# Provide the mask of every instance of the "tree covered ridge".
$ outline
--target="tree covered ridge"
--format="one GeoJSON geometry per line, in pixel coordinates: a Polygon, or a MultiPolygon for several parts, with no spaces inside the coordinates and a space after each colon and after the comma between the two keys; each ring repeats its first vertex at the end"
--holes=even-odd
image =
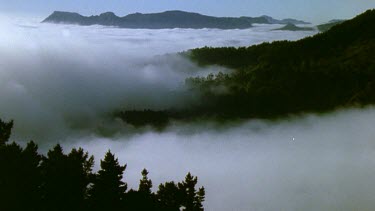
{"type": "MultiPolygon", "coordinates": [[[[200,65],[216,65],[223,66],[233,69],[232,73],[226,74],[220,73],[215,75],[211,74],[206,77],[186,78],[186,83],[194,93],[200,93],[198,103],[190,108],[179,112],[167,110],[163,112],[171,119],[186,119],[206,117],[223,119],[242,118],[272,118],[304,112],[318,112],[327,111],[341,107],[356,106],[361,106],[375,103],[375,10],[369,10],[353,19],[332,27],[329,31],[296,41],[279,41],[246,47],[229,47],[215,48],[207,47],[191,50],[181,54],[186,56],[200,65]]],[[[126,115],[120,116],[129,123],[133,122],[126,115]]],[[[127,111],[133,114],[137,111],[127,111]]]]}
{"type": "Polygon", "coordinates": [[[213,109],[217,109],[215,113],[220,113],[242,117],[283,115],[291,113],[310,111],[324,111],[343,106],[362,105],[375,103],[375,55],[373,51],[375,47],[375,10],[369,10],[355,18],[333,27],[329,32],[320,34],[297,41],[280,41],[262,44],[245,48],[209,48],[195,49],[190,52],[190,57],[199,63],[205,65],[215,64],[229,67],[235,70],[233,74],[210,76],[203,78],[191,78],[187,80],[193,87],[203,91],[204,99],[211,99],[213,109]],[[211,91],[220,86],[227,87],[227,92],[219,94],[211,91]]]}
{"type": "MultiPolygon", "coordinates": [[[[264,43],[257,45],[246,47],[238,47],[240,48],[230,47],[212,48],[208,47],[193,49],[186,53],[192,60],[202,65],[219,65],[235,69],[240,69],[266,62],[269,63],[282,60],[293,61],[331,57],[335,56],[339,51],[356,44],[359,42],[373,41],[375,37],[374,20],[375,22],[375,10],[369,10],[362,14],[350,20],[345,21],[332,27],[329,31],[322,33],[296,41],[277,41],[270,43],[264,43]]],[[[287,61],[286,63],[279,63],[283,65],[288,65],[287,61]]]]}
{"type": "Polygon", "coordinates": [[[138,190],[128,190],[127,184],[123,180],[123,175],[127,165],[121,165],[115,155],[109,151],[105,155],[104,159],[100,161],[100,169],[97,173],[93,172],[94,158],[81,148],[73,149],[67,154],[63,153],[63,148],[58,144],[45,155],[38,154],[38,147],[32,140],[23,148],[15,142],[9,144],[9,137],[14,122],[3,122],[0,118],[0,166],[1,170],[0,177],[0,210],[12,211],[17,210],[45,211],[98,210],[148,210],[177,211],[181,210],[190,211],[204,211],[203,204],[205,197],[205,187],[196,188],[198,178],[188,173],[184,181],[176,183],[172,181],[160,184],[156,193],[151,190],[153,186],[152,182],[148,177],[149,172],[144,168],[138,190]]]}

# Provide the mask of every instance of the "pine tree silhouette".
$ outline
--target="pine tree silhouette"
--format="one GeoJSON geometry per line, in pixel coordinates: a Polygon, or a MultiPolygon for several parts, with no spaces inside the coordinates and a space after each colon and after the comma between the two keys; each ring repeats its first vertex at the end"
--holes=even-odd
{"type": "Polygon", "coordinates": [[[183,197],[182,193],[175,182],[167,182],[159,185],[159,188],[156,195],[159,202],[163,210],[174,211],[179,211],[182,204],[183,197]]]}
{"type": "Polygon", "coordinates": [[[185,211],[201,211],[203,210],[203,206],[202,204],[204,200],[205,196],[205,192],[204,187],[200,187],[197,191],[195,187],[197,185],[198,179],[197,177],[191,175],[190,171],[186,176],[184,181],[178,184],[179,189],[182,191],[183,195],[183,199],[182,204],[184,208],[182,209],[185,211]]]}
{"type": "Polygon", "coordinates": [[[98,172],[94,180],[93,186],[89,193],[90,193],[91,208],[95,210],[116,210],[122,208],[126,189],[127,189],[127,184],[122,181],[123,175],[127,165],[121,166],[119,163],[117,158],[114,157],[116,156],[109,151],[105,154],[104,160],[101,160],[101,168],[98,172]]]}
{"type": "Polygon", "coordinates": [[[149,178],[148,180],[148,174],[149,172],[145,169],[143,169],[141,173],[142,175],[142,179],[140,181],[138,192],[139,190],[139,192],[151,195],[152,182],[149,178]]]}
{"type": "Polygon", "coordinates": [[[73,210],[85,208],[85,201],[89,184],[92,176],[91,169],[93,165],[93,157],[91,157],[81,149],[73,149],[69,155],[65,155],[61,146],[57,144],[53,149],[49,151],[46,158],[44,158],[41,166],[43,179],[42,187],[43,199],[43,204],[46,210],[73,210]]]}
{"type": "Polygon", "coordinates": [[[7,122],[5,122],[0,119],[0,146],[3,145],[5,145],[6,141],[7,143],[9,139],[11,134],[11,131],[13,127],[13,121],[7,122]]]}
{"type": "Polygon", "coordinates": [[[81,211],[92,210],[104,210],[171,211],[178,211],[182,208],[188,211],[192,210],[197,211],[203,210],[202,204],[205,193],[203,187],[196,191],[197,178],[189,173],[183,182],[179,183],[169,182],[160,185],[157,194],[152,192],[152,181],[148,177],[149,172],[145,169],[141,172],[142,176],[137,191],[133,190],[126,192],[128,186],[122,180],[126,165],[120,165],[115,155],[108,151],[100,164],[101,168],[96,174],[91,173],[95,159],[82,149],[72,149],[68,155],[64,154],[63,148],[58,144],[44,156],[38,153],[38,146],[31,140],[24,149],[16,143],[8,143],[12,128],[13,122],[6,123],[0,120],[0,136],[2,141],[0,145],[0,210],[8,211],[17,210],[44,211],[56,211],[77,210],[81,211]]]}

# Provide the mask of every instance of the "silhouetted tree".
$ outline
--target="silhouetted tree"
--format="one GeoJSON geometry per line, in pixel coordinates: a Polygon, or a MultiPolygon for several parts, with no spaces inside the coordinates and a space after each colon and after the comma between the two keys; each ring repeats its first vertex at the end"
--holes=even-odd
{"type": "Polygon", "coordinates": [[[94,156],[89,156],[88,152],[84,152],[83,148],[75,149],[74,147],[68,156],[68,162],[70,174],[71,178],[72,176],[71,184],[74,188],[71,192],[69,197],[71,202],[78,208],[81,210],[87,208],[85,204],[86,204],[88,192],[88,188],[93,179],[92,168],[94,164],[94,156]]]}
{"type": "Polygon", "coordinates": [[[13,127],[13,121],[7,122],[5,122],[0,119],[0,146],[3,145],[5,145],[6,141],[7,143],[9,139],[11,134],[11,131],[13,127]]]}
{"type": "Polygon", "coordinates": [[[205,193],[203,188],[195,191],[198,177],[194,177],[189,173],[183,182],[176,184],[172,182],[161,184],[157,194],[152,193],[152,182],[148,177],[148,172],[145,168],[142,172],[142,177],[137,191],[133,190],[126,192],[127,186],[122,180],[126,165],[120,165],[117,159],[109,150],[101,162],[101,168],[96,175],[91,172],[95,159],[81,148],[77,149],[73,148],[68,155],[64,154],[63,149],[59,144],[47,152],[47,156],[43,156],[38,153],[38,146],[31,140],[24,149],[16,143],[7,143],[11,132],[12,122],[7,123],[0,121],[1,131],[6,133],[3,137],[3,142],[0,146],[0,210],[8,211],[17,210],[43,211],[90,210],[128,210],[147,211],[151,210],[168,211],[179,211],[183,206],[188,210],[203,210],[202,205],[205,193]]]}
{"type": "Polygon", "coordinates": [[[65,210],[69,208],[69,202],[64,199],[69,196],[71,187],[69,188],[70,185],[67,176],[68,176],[67,157],[63,152],[61,145],[56,145],[53,149],[48,151],[47,156],[43,158],[43,161],[41,166],[42,172],[42,178],[43,182],[41,187],[43,196],[42,197],[43,210],[65,210]]]}
{"type": "Polygon", "coordinates": [[[182,204],[182,200],[183,195],[179,188],[178,187],[174,182],[167,182],[159,185],[159,188],[156,195],[159,202],[163,210],[174,211],[179,211],[182,204]]]}
{"type": "Polygon", "coordinates": [[[32,141],[27,144],[26,148],[22,151],[21,155],[22,159],[22,163],[20,164],[22,171],[22,178],[18,182],[22,183],[22,192],[16,197],[19,197],[19,203],[22,207],[22,210],[40,210],[41,194],[40,187],[42,180],[41,175],[41,171],[40,167],[43,156],[38,153],[38,146],[32,141]]]}
{"type": "Polygon", "coordinates": [[[132,190],[131,190],[126,194],[125,201],[125,206],[126,210],[148,211],[151,210],[162,210],[156,197],[154,193],[152,193],[152,182],[148,177],[148,171],[144,168],[141,173],[142,174],[142,178],[139,185],[138,191],[132,190]]]}
{"type": "Polygon", "coordinates": [[[139,192],[151,195],[152,182],[149,178],[148,180],[148,174],[149,172],[145,169],[143,169],[141,173],[142,175],[142,179],[140,181],[138,192],[139,190],[139,192]]]}
{"type": "Polygon", "coordinates": [[[127,165],[120,165],[117,158],[115,158],[115,155],[108,151],[100,164],[101,168],[95,177],[93,185],[90,191],[90,198],[92,209],[99,210],[115,210],[120,209],[123,203],[125,192],[127,188],[127,184],[122,181],[123,175],[127,165]]]}
{"type": "Polygon", "coordinates": [[[189,211],[203,211],[204,209],[202,204],[205,198],[205,190],[203,186],[196,191],[196,185],[198,181],[198,178],[191,175],[191,173],[188,173],[185,178],[185,180],[177,184],[173,182],[168,182],[164,184],[160,184],[157,193],[157,197],[160,203],[164,210],[176,211],[180,210],[189,211]]]}
{"type": "Polygon", "coordinates": [[[198,178],[191,175],[190,171],[186,176],[184,181],[178,184],[178,188],[182,191],[183,197],[182,204],[184,208],[182,209],[185,211],[201,211],[203,210],[203,206],[202,204],[204,200],[205,196],[205,192],[204,187],[200,187],[197,191],[195,187],[198,181],[198,178]]]}
{"type": "Polygon", "coordinates": [[[7,144],[0,147],[0,164],[1,168],[0,179],[0,204],[4,210],[14,210],[19,208],[18,197],[21,192],[22,194],[23,186],[22,180],[28,175],[22,174],[22,160],[21,156],[22,152],[22,148],[15,143],[11,144],[7,144]]]}
{"type": "Polygon", "coordinates": [[[41,156],[37,152],[38,146],[32,141],[28,143],[25,149],[22,149],[17,143],[5,144],[8,142],[13,124],[13,122],[5,123],[0,118],[0,134],[1,138],[0,151],[0,167],[1,171],[0,176],[0,210],[39,210],[40,192],[39,193],[40,179],[40,172],[39,168],[41,160],[41,156]]]}
{"type": "Polygon", "coordinates": [[[84,209],[84,200],[86,199],[87,191],[92,175],[91,169],[94,161],[92,156],[90,157],[81,149],[73,149],[69,155],[65,155],[61,146],[57,144],[53,149],[48,152],[47,157],[43,159],[42,166],[42,171],[43,181],[42,185],[43,197],[43,204],[46,210],[65,210],[84,209]]]}

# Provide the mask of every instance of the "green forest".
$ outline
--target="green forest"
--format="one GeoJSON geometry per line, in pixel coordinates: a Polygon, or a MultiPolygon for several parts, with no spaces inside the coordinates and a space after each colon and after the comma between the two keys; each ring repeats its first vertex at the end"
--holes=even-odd
{"type": "Polygon", "coordinates": [[[218,65],[233,69],[232,73],[211,74],[205,77],[186,78],[186,84],[192,93],[198,93],[198,103],[185,110],[179,110],[171,109],[163,111],[124,111],[117,114],[126,122],[137,126],[141,123],[160,126],[159,121],[154,120],[156,116],[160,116],[161,122],[165,124],[166,119],[188,120],[205,117],[225,120],[236,118],[275,118],[305,112],[324,112],[344,107],[363,106],[375,103],[375,10],[369,10],[355,18],[336,25],[326,32],[297,41],[278,41],[247,47],[227,47],[217,48],[207,47],[195,49],[181,53],[201,66],[218,65]],[[142,120],[134,121],[134,115],[139,116],[142,120]]]}
{"type": "Polygon", "coordinates": [[[57,145],[48,151],[47,155],[39,154],[37,145],[31,140],[24,148],[14,142],[9,142],[13,123],[0,120],[0,210],[8,211],[17,210],[42,211],[91,210],[132,210],[147,211],[151,210],[170,211],[203,211],[203,202],[205,198],[205,191],[204,187],[197,188],[198,179],[190,173],[186,175],[185,180],[177,183],[172,181],[159,185],[156,193],[152,191],[153,183],[148,177],[149,172],[145,169],[142,171],[138,189],[132,189],[128,190],[127,185],[122,179],[126,169],[126,165],[121,165],[115,155],[109,151],[105,155],[104,159],[100,160],[100,170],[93,173],[94,157],[90,155],[81,148],[74,148],[66,154],[61,146],[57,145]]]}

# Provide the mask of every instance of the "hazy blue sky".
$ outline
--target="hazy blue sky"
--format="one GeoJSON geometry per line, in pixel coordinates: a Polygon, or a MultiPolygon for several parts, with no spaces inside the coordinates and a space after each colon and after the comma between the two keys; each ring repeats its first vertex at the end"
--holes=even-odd
{"type": "Polygon", "coordinates": [[[85,15],[98,14],[107,11],[114,11],[118,16],[123,16],[129,13],[140,12],[144,13],[149,12],[156,12],[176,9],[196,12],[218,16],[257,16],[265,14],[278,18],[285,18],[289,17],[302,19],[314,22],[320,22],[329,20],[335,18],[350,18],[370,8],[375,8],[375,0],[0,0],[0,13],[23,14],[28,14],[37,15],[43,17],[55,10],[74,11],[85,15]]]}

